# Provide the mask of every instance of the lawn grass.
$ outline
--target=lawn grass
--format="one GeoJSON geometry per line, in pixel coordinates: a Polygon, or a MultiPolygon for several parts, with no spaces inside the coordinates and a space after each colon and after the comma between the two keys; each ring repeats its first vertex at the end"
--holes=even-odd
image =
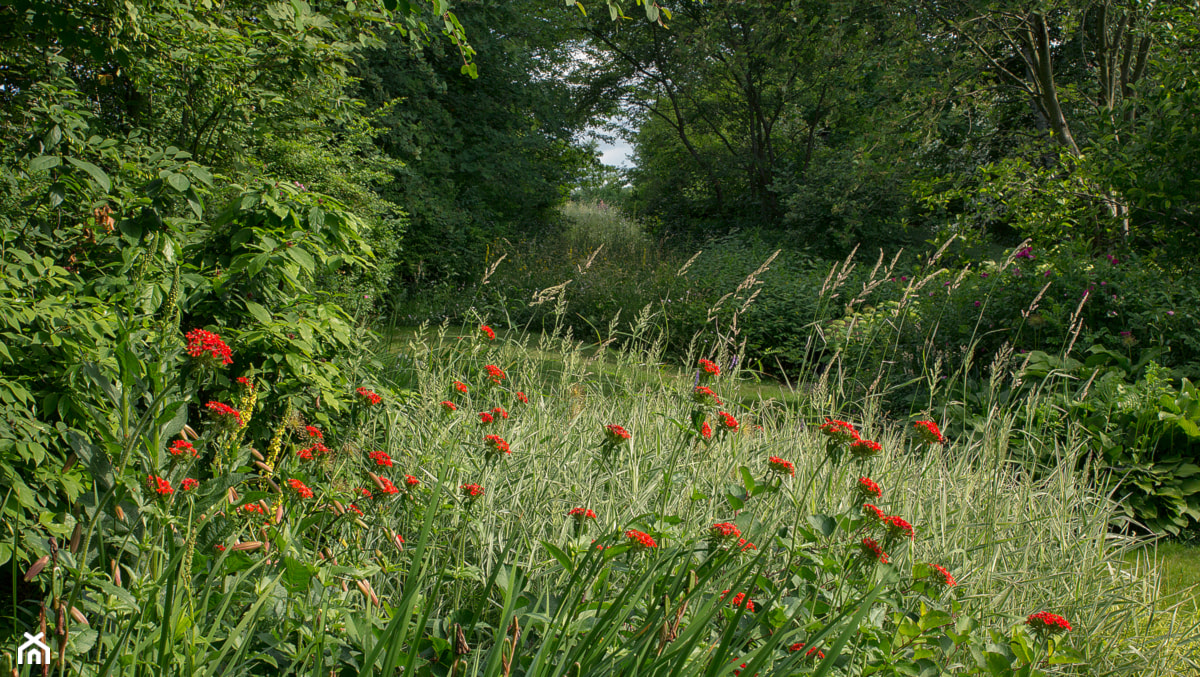
{"type": "Polygon", "coordinates": [[[1159,578],[1161,595],[1158,601],[1160,608],[1167,608],[1178,604],[1191,611],[1200,611],[1200,546],[1193,542],[1159,541],[1129,552],[1126,556],[1127,562],[1137,569],[1139,573],[1159,578]]]}

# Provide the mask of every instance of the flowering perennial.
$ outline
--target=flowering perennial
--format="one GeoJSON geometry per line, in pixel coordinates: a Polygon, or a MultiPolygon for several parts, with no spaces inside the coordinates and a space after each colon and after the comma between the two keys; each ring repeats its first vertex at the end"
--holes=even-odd
{"type": "Polygon", "coordinates": [[[872,480],[866,477],[860,477],[856,486],[858,491],[865,496],[876,498],[881,497],[882,491],[878,484],[872,480]]]}
{"type": "Polygon", "coordinates": [[[1036,630],[1053,634],[1061,632],[1068,632],[1072,630],[1071,624],[1064,617],[1048,612],[1038,612],[1030,615],[1027,619],[1026,623],[1036,630]]]}
{"type": "Polygon", "coordinates": [[[757,547],[751,542],[743,538],[738,538],[738,546],[742,551],[753,550],[757,550],[757,547]]]}
{"type": "Polygon", "coordinates": [[[231,350],[222,340],[218,334],[201,329],[193,329],[185,335],[187,342],[186,352],[193,358],[200,358],[204,360],[210,360],[215,363],[219,362],[223,365],[232,364],[231,350]]]}
{"type": "Polygon", "coordinates": [[[420,485],[420,480],[414,476],[410,475],[405,475],[404,480],[406,485],[410,488],[414,488],[420,485]]]}
{"type": "Polygon", "coordinates": [[[862,540],[863,554],[870,558],[875,559],[880,563],[888,563],[888,555],[876,541],[868,537],[862,540]]]}
{"type": "MultiPolygon", "coordinates": [[[[805,656],[807,658],[815,657],[819,659],[825,659],[825,654],[816,647],[811,647],[806,651],[805,656]]],[[[805,643],[794,643],[788,648],[792,652],[798,652],[805,649],[805,643]]]]}
{"type": "Polygon", "coordinates": [[[883,511],[873,504],[868,503],[863,505],[863,509],[864,515],[869,519],[877,520],[882,523],[887,517],[883,511]]]}
{"type": "Polygon", "coordinates": [[[711,361],[701,358],[698,362],[699,367],[703,370],[703,373],[709,376],[715,377],[720,375],[720,369],[718,365],[711,361]]]}
{"type": "Polygon", "coordinates": [[[497,406],[492,409],[491,412],[494,417],[498,417],[502,419],[508,419],[509,413],[502,407],[497,406]]]}
{"type": "Polygon", "coordinates": [[[360,387],[356,389],[357,394],[373,405],[379,404],[381,401],[381,397],[376,393],[364,387],[360,387]]]}
{"type": "Polygon", "coordinates": [[[191,443],[185,440],[176,440],[168,450],[171,455],[178,456],[186,454],[193,457],[197,456],[198,452],[191,443]]]}
{"type": "Polygon", "coordinates": [[[850,423],[843,421],[826,418],[826,422],[819,427],[819,431],[836,443],[846,443],[859,440],[859,435],[855,427],[850,423]]]}
{"type": "Polygon", "coordinates": [[[587,519],[596,519],[597,517],[595,512],[591,509],[586,509],[581,507],[577,507],[572,509],[568,512],[568,516],[575,518],[577,521],[582,522],[587,519]]]}
{"type": "MultiPolygon", "coordinates": [[[[730,601],[730,605],[736,608],[744,605],[744,608],[748,611],[753,612],[756,610],[753,601],[749,600],[744,593],[737,593],[730,601]]],[[[724,590],[721,595],[721,599],[724,599],[729,594],[730,590],[724,590]]]]}
{"type": "Polygon", "coordinates": [[[719,411],[718,415],[721,419],[721,424],[724,430],[735,432],[739,429],[739,423],[735,417],[724,411],[719,411]]]}
{"type": "Polygon", "coordinates": [[[936,583],[942,584],[947,587],[952,587],[957,585],[955,578],[951,575],[949,571],[943,567],[935,564],[930,563],[929,566],[941,574],[941,579],[935,579],[936,583]]]}
{"type": "Polygon", "coordinates": [[[296,479],[289,479],[287,483],[291,489],[292,489],[301,497],[307,499],[311,499],[314,495],[313,491],[300,480],[296,479]]]}
{"type": "Polygon", "coordinates": [[[853,441],[850,445],[850,450],[853,455],[859,458],[869,458],[881,452],[881,445],[877,442],[869,440],[860,439],[853,441]]]}
{"type": "Polygon", "coordinates": [[[439,403],[443,408],[445,412],[449,413],[453,412],[457,410],[457,406],[453,402],[447,401],[443,401],[439,403]]]}
{"type": "Polygon", "coordinates": [[[305,429],[308,434],[310,438],[314,438],[318,440],[323,440],[323,435],[322,431],[318,428],[310,425],[305,427],[305,429]]]}
{"type": "Polygon", "coordinates": [[[504,371],[495,365],[486,365],[485,369],[493,383],[498,384],[507,378],[504,371]]]}
{"type": "Polygon", "coordinates": [[[526,394],[522,391],[517,391],[516,397],[519,401],[523,403],[528,404],[528,398],[526,394]]]}
{"type": "Polygon", "coordinates": [[[468,393],[468,389],[467,385],[459,381],[454,381],[453,384],[454,388],[461,393],[466,394],[468,393]]]}
{"type": "Polygon", "coordinates": [[[191,478],[186,478],[182,480],[181,485],[182,490],[189,491],[194,489],[199,486],[199,481],[195,479],[191,478]]]}
{"type": "Polygon", "coordinates": [[[495,338],[495,333],[493,329],[489,326],[485,325],[481,325],[479,329],[489,341],[494,340],[495,338]]]}
{"type": "Polygon", "coordinates": [[[625,536],[635,547],[642,548],[656,548],[657,544],[651,536],[641,531],[631,529],[625,532],[625,536]]]}
{"type": "Polygon", "coordinates": [[[319,442],[317,442],[311,447],[299,450],[296,455],[303,460],[314,460],[316,455],[325,455],[331,451],[326,446],[319,442]]]}
{"type": "Polygon", "coordinates": [[[206,404],[206,407],[214,418],[223,425],[229,425],[233,424],[240,428],[243,424],[243,420],[240,412],[227,404],[215,401],[211,401],[206,404]]]}
{"type": "Polygon", "coordinates": [[[174,491],[169,481],[158,476],[150,475],[147,479],[148,484],[154,492],[162,496],[166,496],[171,495],[174,491]]]}
{"type": "Polygon", "coordinates": [[[712,436],[712,431],[711,427],[706,420],[701,427],[700,433],[702,437],[706,440],[710,440],[712,436]]]}
{"type": "Polygon", "coordinates": [[[932,421],[919,421],[914,424],[915,435],[922,444],[944,444],[944,438],[936,423],[932,421]]]}
{"type": "Polygon", "coordinates": [[[465,497],[473,499],[481,496],[485,493],[485,489],[481,486],[477,484],[472,483],[470,484],[464,484],[459,487],[465,497]]]}
{"type": "Polygon", "coordinates": [[[776,456],[771,456],[768,460],[769,467],[772,472],[794,476],[795,472],[794,466],[792,462],[786,460],[776,456]]]}
{"type": "Polygon", "coordinates": [[[722,402],[716,394],[709,388],[705,386],[698,386],[693,391],[692,400],[699,404],[703,404],[722,405],[722,402]]]}
{"type": "Polygon", "coordinates": [[[493,417],[491,413],[487,412],[480,412],[478,415],[480,419],[480,424],[485,424],[493,422],[493,417]]]}
{"type": "Polygon", "coordinates": [[[631,433],[621,426],[616,424],[610,424],[605,426],[605,434],[607,442],[614,445],[618,445],[626,442],[631,437],[631,433]]]}
{"type": "Polygon", "coordinates": [[[251,391],[255,391],[255,386],[251,380],[246,377],[237,377],[236,380],[237,382],[246,388],[251,391]]]}
{"type": "Polygon", "coordinates": [[[511,454],[510,446],[503,438],[497,435],[487,435],[484,439],[485,446],[486,446],[490,449],[490,453],[498,453],[511,454]]]}
{"type": "Polygon", "coordinates": [[[399,489],[387,478],[381,477],[378,480],[380,491],[385,495],[393,495],[399,493],[399,489]]]}
{"type": "Polygon", "coordinates": [[[710,536],[717,539],[731,539],[741,536],[740,530],[736,525],[726,522],[713,524],[709,530],[710,536]]]}
{"type": "Polygon", "coordinates": [[[909,538],[914,538],[914,530],[911,524],[899,516],[893,516],[882,517],[882,522],[887,528],[890,537],[905,536],[909,538]]]}
{"type": "Polygon", "coordinates": [[[385,452],[380,450],[378,451],[374,451],[369,454],[369,458],[375,461],[376,465],[380,466],[393,467],[393,459],[385,452]]]}

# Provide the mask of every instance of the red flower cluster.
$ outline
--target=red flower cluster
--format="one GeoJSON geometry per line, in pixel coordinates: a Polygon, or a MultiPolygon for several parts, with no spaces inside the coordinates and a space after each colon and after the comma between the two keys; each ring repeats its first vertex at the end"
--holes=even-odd
{"type": "Polygon", "coordinates": [[[636,530],[629,530],[625,532],[625,537],[632,542],[635,547],[644,548],[656,548],[657,544],[651,536],[643,532],[636,530]]]}
{"type": "Polygon", "coordinates": [[[722,402],[716,394],[709,388],[705,386],[697,386],[694,390],[692,396],[693,401],[699,404],[707,404],[722,405],[722,402]]]}
{"type": "Polygon", "coordinates": [[[489,378],[491,379],[493,383],[498,384],[507,378],[504,371],[495,365],[486,365],[485,369],[488,373],[489,378]]]}
{"type": "Polygon", "coordinates": [[[490,341],[495,339],[495,334],[494,330],[490,327],[486,325],[481,325],[479,329],[486,337],[490,341]]]}
{"type": "MultiPolygon", "coordinates": [[[[744,606],[747,611],[754,612],[756,609],[754,603],[746,597],[745,593],[737,593],[730,601],[731,606],[738,607],[744,606]]],[[[729,594],[730,590],[724,590],[721,595],[722,601],[729,594]]]]}
{"type": "Polygon", "coordinates": [[[364,387],[360,387],[356,389],[357,394],[367,400],[371,405],[375,405],[381,403],[381,397],[376,393],[364,387]]]}
{"type": "Polygon", "coordinates": [[[410,475],[405,475],[404,480],[406,484],[410,488],[414,488],[420,485],[420,480],[414,476],[410,475]]]}
{"type": "Polygon", "coordinates": [[[955,578],[944,567],[932,563],[927,564],[942,575],[942,580],[935,581],[943,584],[947,587],[952,587],[957,585],[955,578]]]}
{"type": "Polygon", "coordinates": [[[505,454],[511,454],[510,446],[503,438],[497,435],[487,435],[484,439],[485,445],[491,449],[490,453],[496,453],[501,452],[505,454]]]}
{"type": "Polygon", "coordinates": [[[868,503],[863,505],[863,511],[865,516],[883,522],[887,517],[883,511],[873,504],[868,503]]]}
{"type": "Polygon", "coordinates": [[[706,420],[701,427],[700,433],[702,437],[706,440],[710,440],[712,436],[712,429],[706,420]]]}
{"type": "Polygon", "coordinates": [[[461,393],[466,394],[468,393],[468,389],[467,385],[459,381],[454,381],[453,384],[454,388],[461,393]]]}
{"type": "Polygon", "coordinates": [[[726,431],[735,432],[739,429],[739,423],[735,417],[724,411],[719,411],[718,415],[721,419],[721,424],[726,431]]]}
{"type": "Polygon", "coordinates": [[[586,509],[581,507],[571,508],[567,515],[574,518],[581,523],[586,519],[596,519],[597,517],[595,513],[592,509],[586,509]]]}
{"type": "Polygon", "coordinates": [[[267,513],[266,509],[259,503],[249,503],[242,506],[241,507],[242,514],[246,516],[251,516],[256,514],[265,516],[267,513]]]}
{"type": "Polygon", "coordinates": [[[856,486],[859,492],[865,496],[877,498],[881,497],[882,491],[878,484],[872,480],[866,477],[860,477],[856,486]]]}
{"type": "Polygon", "coordinates": [[[819,431],[837,443],[842,443],[853,442],[859,440],[859,434],[855,427],[850,423],[843,421],[826,418],[826,422],[819,427],[819,431]]]}
{"type": "Polygon", "coordinates": [[[347,507],[348,510],[353,512],[360,517],[364,515],[363,511],[353,504],[348,504],[347,507]]]}
{"type": "Polygon", "coordinates": [[[914,538],[914,530],[911,524],[899,516],[893,516],[882,517],[882,522],[887,528],[890,536],[907,536],[909,539],[914,538]]]}
{"type": "Polygon", "coordinates": [[[457,410],[457,406],[453,402],[447,401],[443,401],[439,403],[443,407],[445,412],[449,413],[453,412],[457,410]]]}
{"type": "Polygon", "coordinates": [[[293,489],[300,497],[307,499],[313,498],[314,494],[310,488],[306,486],[303,482],[297,479],[290,479],[286,482],[292,490],[293,489]]]}
{"type": "Polygon", "coordinates": [[[881,452],[881,446],[878,442],[861,439],[857,439],[850,444],[850,450],[852,454],[859,458],[869,458],[881,452]]]}
{"type": "Polygon", "coordinates": [[[480,412],[478,415],[480,419],[480,424],[485,424],[493,422],[493,417],[491,413],[487,412],[480,412]]]}
{"type": "Polygon", "coordinates": [[[204,358],[219,362],[223,365],[232,364],[231,350],[222,340],[219,335],[202,329],[193,329],[185,335],[187,342],[186,352],[193,358],[204,358]]]}
{"type": "Polygon", "coordinates": [[[615,445],[622,444],[631,438],[631,433],[621,426],[616,424],[610,424],[605,426],[605,433],[607,442],[615,445]]]}
{"type": "Polygon", "coordinates": [[[311,447],[299,450],[296,455],[303,460],[314,460],[316,454],[323,455],[329,453],[330,451],[326,446],[319,442],[311,447]]]}
{"type": "Polygon", "coordinates": [[[491,412],[494,416],[497,416],[502,419],[508,419],[509,413],[502,407],[497,406],[492,409],[491,412]]]}
{"type": "Polygon", "coordinates": [[[795,471],[794,466],[791,462],[776,456],[772,456],[767,460],[771,470],[772,471],[779,474],[787,474],[794,477],[795,471]]]}
{"type": "Polygon", "coordinates": [[[375,461],[376,465],[380,466],[393,467],[393,460],[387,453],[381,450],[374,451],[369,454],[369,458],[375,461]]]}
{"type": "Polygon", "coordinates": [[[310,438],[314,438],[319,440],[323,440],[323,435],[322,431],[318,428],[310,425],[305,427],[305,429],[308,434],[310,438]]]}
{"type": "MultiPolygon", "coordinates": [[[[806,658],[810,658],[815,655],[818,659],[825,659],[825,654],[816,647],[810,647],[805,654],[806,658]]],[[[794,643],[788,648],[792,652],[797,652],[805,649],[805,643],[794,643]]]]}
{"type": "Polygon", "coordinates": [[[522,391],[517,391],[516,398],[521,402],[528,405],[528,398],[526,394],[522,391]]]}
{"type": "Polygon", "coordinates": [[[185,478],[181,483],[182,490],[187,491],[193,490],[199,486],[199,481],[195,479],[191,478],[185,478]]]}
{"type": "Polygon", "coordinates": [[[360,488],[359,491],[360,496],[367,499],[372,499],[373,497],[372,492],[365,488],[360,488]]]}
{"type": "Polygon", "coordinates": [[[485,493],[485,489],[480,485],[472,483],[473,484],[465,484],[460,486],[460,489],[465,496],[472,499],[482,496],[485,493]]]}
{"type": "Polygon", "coordinates": [[[743,538],[738,538],[738,546],[742,551],[753,550],[757,550],[756,546],[751,542],[743,538]]]}
{"type": "Polygon", "coordinates": [[[936,423],[932,421],[919,421],[914,424],[914,431],[919,441],[924,444],[944,444],[944,438],[936,423]]]}
{"type": "Polygon", "coordinates": [[[718,365],[711,361],[701,358],[698,362],[699,367],[703,370],[706,375],[715,377],[720,375],[720,369],[718,365]]]}
{"type": "Polygon", "coordinates": [[[874,559],[881,563],[888,563],[888,555],[874,539],[868,538],[864,538],[862,541],[863,550],[865,555],[874,559]]]}
{"type": "Polygon", "coordinates": [[[153,491],[161,496],[166,496],[171,495],[174,491],[169,481],[158,476],[150,475],[147,479],[148,484],[153,491]]]}
{"type": "Polygon", "coordinates": [[[255,386],[251,380],[246,377],[237,377],[236,380],[238,383],[245,387],[252,392],[255,390],[255,386]]]}
{"type": "Polygon", "coordinates": [[[1064,618],[1058,615],[1047,612],[1038,612],[1040,613],[1031,614],[1027,619],[1026,623],[1036,630],[1050,633],[1067,632],[1072,630],[1071,624],[1064,618]]]}
{"type": "Polygon", "coordinates": [[[734,538],[741,536],[740,528],[731,523],[726,522],[722,523],[716,523],[711,526],[709,530],[710,536],[717,539],[734,538]]]}
{"type": "Polygon", "coordinates": [[[206,406],[212,416],[221,423],[226,424],[235,422],[239,428],[243,424],[241,413],[229,405],[216,401],[209,401],[206,406]]]}
{"type": "Polygon", "coordinates": [[[171,455],[178,456],[186,454],[196,458],[198,452],[190,442],[181,439],[174,442],[168,450],[171,455]]]}
{"type": "Polygon", "coordinates": [[[381,477],[379,479],[379,484],[381,488],[381,492],[385,495],[394,495],[399,493],[399,489],[387,478],[381,477]]]}

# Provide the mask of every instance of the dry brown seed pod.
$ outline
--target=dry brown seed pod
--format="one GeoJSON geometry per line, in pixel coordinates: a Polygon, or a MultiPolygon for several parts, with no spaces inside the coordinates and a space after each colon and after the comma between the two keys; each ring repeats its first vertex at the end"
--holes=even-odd
{"type": "Polygon", "coordinates": [[[181,436],[185,439],[197,440],[199,437],[198,433],[192,428],[189,425],[185,424],[182,429],[181,436]]]}
{"type": "Polygon", "coordinates": [[[125,521],[126,517],[124,511],[120,506],[116,506],[115,511],[116,518],[121,521],[125,521]]]}
{"type": "Polygon", "coordinates": [[[49,555],[45,555],[36,560],[26,572],[23,579],[25,582],[29,582],[41,572],[47,565],[50,559],[49,555]]]}
{"type": "Polygon", "coordinates": [[[230,550],[237,551],[247,551],[247,552],[256,550],[262,547],[264,543],[257,541],[249,541],[247,542],[241,542],[231,546],[230,550]]]}
{"type": "Polygon", "coordinates": [[[91,627],[87,620],[85,616],[77,608],[72,606],[70,610],[70,614],[77,622],[89,627],[91,627]]]}

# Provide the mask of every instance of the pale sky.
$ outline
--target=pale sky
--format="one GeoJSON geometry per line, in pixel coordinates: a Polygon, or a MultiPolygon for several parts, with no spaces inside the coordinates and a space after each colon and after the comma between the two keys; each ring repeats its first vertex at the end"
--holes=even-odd
{"type": "Polygon", "coordinates": [[[623,168],[628,168],[633,166],[631,157],[632,149],[629,143],[622,139],[617,139],[612,143],[607,143],[602,141],[598,142],[597,148],[601,153],[601,162],[606,165],[623,168]]]}

